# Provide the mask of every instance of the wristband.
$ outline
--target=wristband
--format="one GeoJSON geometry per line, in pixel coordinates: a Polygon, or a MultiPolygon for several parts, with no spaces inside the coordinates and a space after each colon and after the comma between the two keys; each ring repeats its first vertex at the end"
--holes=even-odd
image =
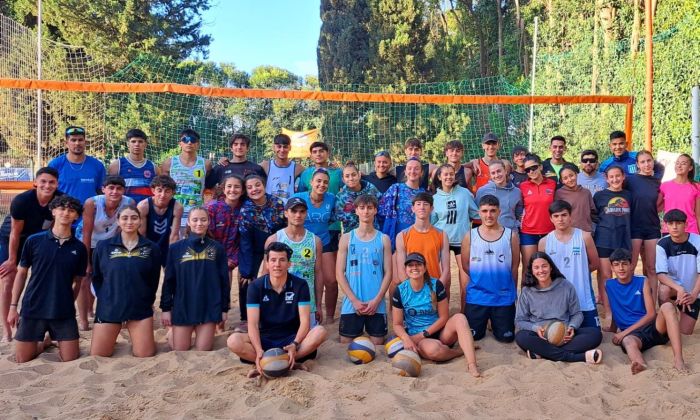
{"type": "Polygon", "coordinates": [[[10,306],[13,307],[17,307],[18,305],[19,304],[15,304],[11,303],[10,306]]]}
{"type": "Polygon", "coordinates": [[[300,346],[300,343],[296,342],[298,341],[293,341],[292,344],[294,344],[295,348],[295,350],[298,350],[300,346]]]}

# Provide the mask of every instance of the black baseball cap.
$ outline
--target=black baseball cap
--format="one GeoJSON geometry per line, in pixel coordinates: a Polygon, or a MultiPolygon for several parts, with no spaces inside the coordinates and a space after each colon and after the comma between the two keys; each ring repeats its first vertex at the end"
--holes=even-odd
{"type": "Polygon", "coordinates": [[[484,143],[497,142],[499,141],[498,137],[493,133],[491,132],[485,133],[482,139],[482,144],[484,143]]]}
{"type": "Polygon", "coordinates": [[[422,254],[418,253],[409,253],[406,258],[404,265],[408,265],[411,262],[417,262],[422,264],[425,265],[425,259],[422,254]]]}
{"type": "Polygon", "coordinates": [[[308,206],[306,202],[302,199],[298,197],[292,197],[286,202],[285,206],[285,210],[289,210],[295,208],[293,207],[302,206],[308,210],[308,206]]]}

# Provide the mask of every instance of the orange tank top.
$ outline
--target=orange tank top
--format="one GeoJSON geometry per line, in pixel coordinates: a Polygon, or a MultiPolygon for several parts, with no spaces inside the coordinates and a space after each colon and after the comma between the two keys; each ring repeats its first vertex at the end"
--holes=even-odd
{"type": "Polygon", "coordinates": [[[407,255],[413,252],[417,252],[422,254],[426,261],[426,268],[429,275],[434,278],[439,279],[441,274],[440,260],[443,243],[443,232],[432,226],[427,232],[418,232],[413,225],[403,233],[404,243],[407,255]]]}
{"type": "Polygon", "coordinates": [[[476,195],[477,190],[483,186],[487,184],[490,179],[489,169],[489,165],[485,162],[483,158],[480,158],[478,162],[479,162],[480,174],[477,176],[475,176],[475,182],[472,188],[472,192],[476,195]]]}

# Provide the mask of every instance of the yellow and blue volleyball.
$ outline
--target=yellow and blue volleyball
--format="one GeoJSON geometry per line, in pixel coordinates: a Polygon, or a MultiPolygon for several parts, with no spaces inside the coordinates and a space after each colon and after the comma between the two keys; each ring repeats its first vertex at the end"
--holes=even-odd
{"type": "Polygon", "coordinates": [[[375,357],[375,347],[369,338],[362,336],[354,339],[348,346],[347,353],[351,361],[355,364],[365,364],[371,362],[375,357]]]}
{"type": "Polygon", "coordinates": [[[404,349],[398,352],[392,359],[392,367],[398,371],[399,375],[403,376],[416,377],[420,375],[422,364],[421,360],[418,354],[412,351],[404,349]]]}
{"type": "Polygon", "coordinates": [[[387,341],[385,345],[385,349],[386,353],[389,358],[393,358],[398,352],[404,349],[403,343],[400,337],[393,337],[388,341],[387,341]]]}
{"type": "Polygon", "coordinates": [[[273,348],[264,352],[260,361],[260,365],[265,376],[269,378],[275,378],[280,377],[288,373],[289,369],[289,356],[287,352],[280,348],[273,348]]]}

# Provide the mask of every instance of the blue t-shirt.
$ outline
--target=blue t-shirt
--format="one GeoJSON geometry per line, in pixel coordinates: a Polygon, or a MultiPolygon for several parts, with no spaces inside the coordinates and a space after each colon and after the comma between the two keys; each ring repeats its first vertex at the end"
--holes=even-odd
{"type": "Polygon", "coordinates": [[[647,314],[644,299],[644,287],[645,277],[641,276],[633,276],[630,282],[626,284],[622,284],[618,279],[607,279],[605,286],[609,301],[614,322],[620,330],[625,330],[647,314]]]}
{"type": "Polygon", "coordinates": [[[259,317],[259,325],[260,335],[274,339],[286,338],[296,333],[300,326],[299,306],[311,306],[311,298],[309,289],[306,281],[290,273],[282,291],[278,293],[272,288],[269,275],[265,275],[255,280],[248,286],[247,295],[247,308],[258,308],[260,312],[259,317]]]}
{"type": "Polygon", "coordinates": [[[446,292],[442,283],[434,278],[430,278],[431,285],[425,284],[417,293],[411,286],[410,281],[403,281],[395,290],[392,300],[392,304],[395,308],[402,309],[404,314],[404,326],[409,335],[413,335],[424,331],[437,321],[439,317],[436,303],[446,299],[446,292]],[[432,294],[435,293],[435,304],[433,304],[432,294]]]}
{"type": "Polygon", "coordinates": [[[329,231],[330,225],[335,219],[334,214],[336,198],[333,194],[325,193],[321,206],[317,208],[311,201],[309,192],[302,192],[293,194],[293,197],[298,197],[302,199],[306,202],[308,207],[307,214],[304,225],[306,229],[312,232],[320,238],[323,246],[330,244],[330,235],[329,231]]]}
{"type": "Polygon", "coordinates": [[[31,274],[28,280],[26,290],[22,301],[21,314],[22,318],[37,319],[67,319],[75,317],[73,286],[75,278],[85,276],[87,264],[87,251],[83,243],[72,237],[61,243],[50,230],[32,235],[28,238],[23,249],[19,266],[25,268],[31,268],[31,274]]]}
{"type": "Polygon", "coordinates": [[[83,163],[79,164],[71,163],[64,154],[50,161],[48,166],[56,169],[59,173],[59,190],[69,195],[78,199],[84,204],[87,199],[101,193],[101,189],[105,176],[105,167],[101,162],[93,157],[86,155],[83,163]]]}

